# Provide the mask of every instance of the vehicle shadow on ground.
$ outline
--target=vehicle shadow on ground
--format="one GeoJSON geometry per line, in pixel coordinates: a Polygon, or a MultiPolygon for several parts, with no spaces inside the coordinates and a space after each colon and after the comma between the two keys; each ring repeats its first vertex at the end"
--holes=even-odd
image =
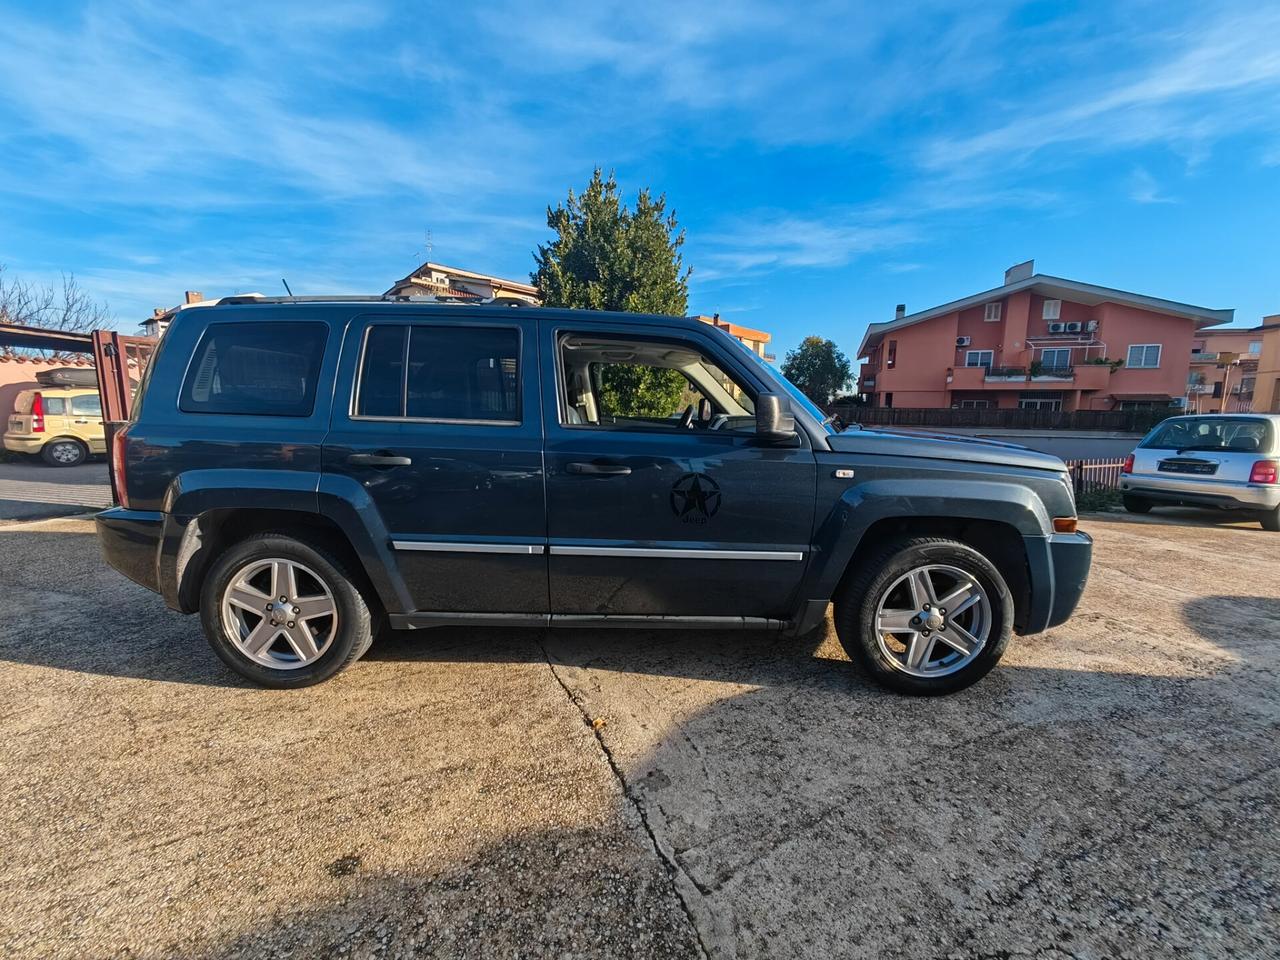
{"type": "MultiPolygon", "coordinates": [[[[561,956],[576,952],[611,957],[755,956],[928,957],[1122,955],[1141,942],[1143,956],[1182,956],[1201,951],[1209,927],[1222,956],[1265,953],[1279,844],[1269,825],[1277,778],[1269,775],[1276,717],[1256,707],[1269,694],[1250,668],[1273,668],[1280,631],[1280,598],[1214,595],[1183,604],[1184,639],[1205,638],[1231,657],[1212,669],[1177,673],[1186,664],[1178,650],[1157,651],[1152,674],[1057,668],[1054,635],[1024,640],[1034,665],[1011,663],[960,695],[937,699],[904,698],[874,688],[836,651],[828,631],[790,639],[753,634],[602,631],[439,631],[391,637],[372,650],[367,668],[403,663],[550,662],[583,718],[605,721],[595,733],[622,780],[615,820],[631,830],[533,829],[480,848],[458,863],[392,874],[351,871],[340,894],[252,927],[200,956],[316,955],[561,956]],[[686,700],[692,681],[722,685],[686,700]]],[[[1106,658],[1115,634],[1102,623],[1073,655],[1106,658]]],[[[348,862],[377,861],[376,851],[352,850],[348,862]]]]}

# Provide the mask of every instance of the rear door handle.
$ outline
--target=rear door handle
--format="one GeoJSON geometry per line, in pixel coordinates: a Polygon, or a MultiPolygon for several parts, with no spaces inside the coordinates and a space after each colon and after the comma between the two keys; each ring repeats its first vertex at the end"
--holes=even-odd
{"type": "Polygon", "coordinates": [[[387,454],[356,453],[347,456],[347,463],[354,465],[381,467],[404,466],[412,465],[411,457],[387,454]]]}
{"type": "Polygon", "coordinates": [[[567,472],[571,474],[584,475],[611,476],[623,476],[630,475],[632,471],[629,466],[613,464],[605,464],[585,462],[572,462],[567,465],[567,472]]]}

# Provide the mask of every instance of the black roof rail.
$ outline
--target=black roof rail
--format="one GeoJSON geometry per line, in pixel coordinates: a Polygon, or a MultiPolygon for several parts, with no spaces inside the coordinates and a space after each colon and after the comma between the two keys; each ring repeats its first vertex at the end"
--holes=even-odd
{"type": "Polygon", "coordinates": [[[469,298],[434,295],[344,295],[292,296],[265,296],[254,294],[221,297],[214,303],[183,305],[183,309],[192,306],[205,307],[227,305],[309,303],[380,302],[441,304],[460,305],[490,305],[520,307],[535,307],[539,305],[515,297],[469,298]]]}

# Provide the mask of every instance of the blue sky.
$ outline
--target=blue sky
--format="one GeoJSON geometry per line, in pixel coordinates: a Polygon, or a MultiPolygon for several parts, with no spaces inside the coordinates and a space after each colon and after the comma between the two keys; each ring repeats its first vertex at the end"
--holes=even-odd
{"type": "Polygon", "coordinates": [[[779,356],[810,332],[833,338],[852,355],[867,322],[890,318],[898,301],[913,311],[999,284],[1005,266],[1034,257],[1040,271],[1214,307],[1234,307],[1240,325],[1280,310],[1280,5],[1273,2],[783,3],[736,2],[387,4],[0,3],[0,260],[12,275],[43,280],[68,270],[109,303],[122,330],[193,288],[212,296],[252,290],[279,294],[283,275],[296,293],[379,292],[425,258],[428,230],[435,261],[525,278],[535,244],[546,237],[545,208],[587,181],[594,164],[614,169],[628,194],[644,184],[666,193],[688,233],[692,309],[773,331],[779,356]]]}

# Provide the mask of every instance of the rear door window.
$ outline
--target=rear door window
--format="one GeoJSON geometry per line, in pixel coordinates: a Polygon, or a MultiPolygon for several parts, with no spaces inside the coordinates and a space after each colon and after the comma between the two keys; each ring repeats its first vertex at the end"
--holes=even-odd
{"type": "Polygon", "coordinates": [[[66,398],[62,397],[54,397],[42,396],[42,403],[43,411],[45,415],[53,415],[58,416],[66,414],[66,398]]]}
{"type": "Polygon", "coordinates": [[[370,327],[364,344],[353,410],[356,417],[395,418],[424,421],[518,424],[521,420],[518,360],[521,336],[516,328],[413,324],[376,324],[370,327]]]}
{"type": "Polygon", "coordinates": [[[85,394],[71,398],[71,412],[76,415],[91,416],[101,416],[101,400],[99,395],[93,394],[85,394]]]}
{"type": "Polygon", "coordinates": [[[180,409],[187,412],[241,415],[306,417],[312,413],[316,392],[316,383],[326,345],[329,327],[322,323],[244,321],[210,324],[199,342],[180,395],[180,409]]]}

